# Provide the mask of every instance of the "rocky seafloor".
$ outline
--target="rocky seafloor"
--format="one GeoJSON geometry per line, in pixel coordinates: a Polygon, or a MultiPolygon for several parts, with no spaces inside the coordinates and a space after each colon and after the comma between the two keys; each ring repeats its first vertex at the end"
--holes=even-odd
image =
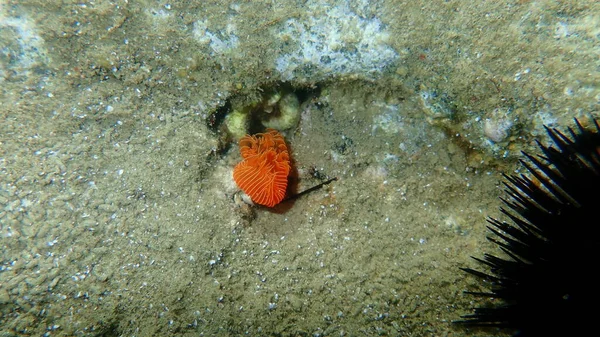
{"type": "Polygon", "coordinates": [[[1,336],[26,335],[40,336],[275,335],[289,336],[364,335],[454,336],[481,334],[450,323],[478,303],[461,292],[482,286],[457,268],[475,265],[469,258],[497,248],[486,241],[485,216],[499,216],[502,173],[522,172],[517,160],[522,149],[535,154],[535,140],[548,141],[542,125],[566,129],[577,117],[586,125],[599,114],[600,92],[600,5],[594,1],[326,1],[96,1],[0,1],[0,325],[1,336]],[[234,106],[243,106],[278,88],[299,93],[299,124],[284,133],[294,161],[296,189],[302,190],[333,176],[338,181],[274,210],[241,204],[231,174],[241,156],[222,123],[234,106]]]}

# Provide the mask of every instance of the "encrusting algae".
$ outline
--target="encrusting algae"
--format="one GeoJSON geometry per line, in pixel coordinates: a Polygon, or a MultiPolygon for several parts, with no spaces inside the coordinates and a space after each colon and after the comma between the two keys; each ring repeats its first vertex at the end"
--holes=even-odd
{"type": "Polygon", "coordinates": [[[233,177],[237,185],[251,198],[253,202],[269,207],[273,207],[282,201],[286,194],[289,173],[291,168],[290,159],[286,143],[283,137],[277,130],[271,129],[267,129],[265,133],[260,133],[253,135],[246,135],[239,140],[240,150],[243,160],[234,168],[233,177]]]}

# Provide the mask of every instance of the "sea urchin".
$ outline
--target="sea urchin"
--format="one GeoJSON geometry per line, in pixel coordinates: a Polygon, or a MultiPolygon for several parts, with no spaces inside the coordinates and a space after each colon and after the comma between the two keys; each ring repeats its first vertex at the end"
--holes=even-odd
{"type": "Polygon", "coordinates": [[[467,268],[461,269],[489,283],[491,292],[465,292],[472,295],[496,299],[502,302],[473,309],[473,313],[464,316],[457,323],[473,326],[506,328],[516,331],[515,336],[576,336],[593,335],[595,321],[600,303],[598,292],[600,288],[596,270],[600,263],[600,225],[599,221],[600,201],[600,127],[594,119],[595,129],[584,127],[575,119],[577,130],[569,129],[570,138],[555,129],[545,128],[556,147],[539,145],[543,155],[535,156],[523,153],[526,159],[521,161],[530,175],[507,176],[504,184],[509,198],[501,198],[507,208],[500,208],[510,221],[506,222],[490,218],[488,228],[494,234],[488,239],[499,246],[507,257],[499,257],[489,254],[474,259],[490,268],[489,273],[467,268]]]}

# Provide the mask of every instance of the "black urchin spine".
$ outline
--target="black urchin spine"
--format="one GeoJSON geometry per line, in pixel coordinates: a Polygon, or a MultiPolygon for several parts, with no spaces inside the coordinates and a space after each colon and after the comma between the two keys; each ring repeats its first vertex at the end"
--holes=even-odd
{"type": "Polygon", "coordinates": [[[509,328],[517,331],[517,336],[576,336],[593,329],[595,313],[599,304],[598,285],[594,275],[600,263],[600,246],[597,242],[600,234],[600,223],[598,215],[600,208],[600,128],[596,120],[593,121],[595,129],[584,128],[576,119],[577,132],[569,128],[569,138],[556,129],[545,128],[557,148],[538,143],[543,155],[536,157],[523,152],[525,159],[520,161],[530,175],[506,176],[504,184],[508,198],[501,198],[505,206],[500,211],[510,219],[510,223],[492,218],[487,219],[492,236],[487,238],[497,245],[508,257],[502,258],[489,254],[474,259],[489,268],[489,273],[467,268],[460,268],[466,272],[486,281],[492,286],[490,292],[464,292],[472,295],[498,299],[502,303],[473,309],[473,313],[461,316],[463,320],[455,322],[472,326],[509,328]]]}

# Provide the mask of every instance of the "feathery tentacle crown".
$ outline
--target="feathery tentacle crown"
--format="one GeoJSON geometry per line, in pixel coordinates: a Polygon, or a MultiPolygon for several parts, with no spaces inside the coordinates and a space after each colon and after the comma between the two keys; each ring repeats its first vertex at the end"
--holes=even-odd
{"type": "Polygon", "coordinates": [[[265,133],[259,133],[251,136],[247,135],[239,140],[240,151],[243,161],[236,166],[234,170],[233,177],[238,186],[256,203],[270,207],[273,207],[283,200],[286,194],[289,173],[291,168],[288,150],[283,136],[277,131],[273,129],[267,129],[265,133]]]}

